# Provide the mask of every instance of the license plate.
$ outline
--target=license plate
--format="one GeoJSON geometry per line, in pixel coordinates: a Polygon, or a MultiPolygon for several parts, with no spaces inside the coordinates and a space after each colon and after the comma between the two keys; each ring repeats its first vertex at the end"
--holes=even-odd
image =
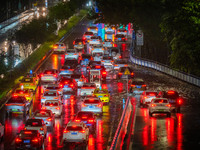
{"type": "Polygon", "coordinates": [[[121,40],[121,38],[117,38],[120,40],[121,40]]]}
{"type": "Polygon", "coordinates": [[[77,133],[76,132],[72,132],[71,135],[77,135],[77,133]]]}
{"type": "Polygon", "coordinates": [[[136,88],[141,88],[141,86],[136,86],[136,88]]]}
{"type": "Polygon", "coordinates": [[[89,108],[94,108],[94,106],[89,106],[89,108]]]}
{"type": "Polygon", "coordinates": [[[104,97],[102,96],[97,96],[100,97],[104,97]]]}
{"type": "Polygon", "coordinates": [[[18,109],[12,109],[12,111],[18,111],[18,109]]]}
{"type": "Polygon", "coordinates": [[[65,85],[64,88],[68,88],[68,85],[65,85]]]}
{"type": "Polygon", "coordinates": [[[24,140],[24,143],[30,143],[30,140],[24,140]]]}

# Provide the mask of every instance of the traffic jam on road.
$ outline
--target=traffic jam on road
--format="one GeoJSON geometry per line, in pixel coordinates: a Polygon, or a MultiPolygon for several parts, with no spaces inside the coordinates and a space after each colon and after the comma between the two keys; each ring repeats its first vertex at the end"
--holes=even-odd
{"type": "MultiPolygon", "coordinates": [[[[136,130],[136,134],[142,141],[144,147],[153,144],[148,142],[149,134],[155,134],[156,119],[162,122],[159,126],[163,125],[165,121],[171,124],[174,122],[171,118],[175,116],[181,117],[181,108],[184,104],[184,98],[175,90],[159,90],[155,88],[149,88],[151,83],[145,81],[145,78],[138,78],[141,72],[137,75],[138,72],[145,68],[137,68],[129,62],[130,31],[130,27],[111,26],[102,24],[89,24],[87,19],[84,24],[79,23],[76,28],[80,35],[72,34],[68,38],[72,39],[57,43],[53,47],[54,52],[41,68],[39,72],[32,72],[25,74],[18,88],[14,89],[11,97],[0,112],[5,113],[5,117],[1,118],[2,124],[0,124],[1,149],[25,149],[29,148],[44,149],[62,149],[67,147],[70,149],[106,149],[109,147],[116,130],[123,108],[123,99],[127,99],[127,89],[130,97],[134,98],[137,102],[137,107],[136,116],[141,116],[145,118],[145,123],[140,121],[140,126],[144,128],[141,134],[136,130]],[[155,129],[148,129],[149,126],[155,129]],[[147,120],[146,116],[149,116],[149,120],[147,120]]],[[[166,135],[169,136],[174,137],[174,135],[166,135]]],[[[137,144],[131,144],[137,147],[137,144]]],[[[137,118],[136,120],[136,128],[137,126],[137,118]]],[[[175,144],[173,148],[178,146],[175,144]]]]}

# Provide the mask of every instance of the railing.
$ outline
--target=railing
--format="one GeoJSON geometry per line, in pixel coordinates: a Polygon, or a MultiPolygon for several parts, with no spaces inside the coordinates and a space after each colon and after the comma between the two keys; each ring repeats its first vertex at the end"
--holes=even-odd
{"type": "Polygon", "coordinates": [[[162,72],[166,74],[174,77],[181,80],[197,86],[200,87],[200,78],[180,71],[177,71],[173,69],[168,66],[154,62],[154,61],[144,59],[131,56],[130,57],[131,62],[137,65],[138,65],[154,69],[158,71],[162,72]]]}
{"type": "Polygon", "coordinates": [[[118,125],[117,132],[116,130],[115,135],[114,137],[111,145],[110,150],[120,150],[123,145],[124,138],[127,131],[128,122],[129,122],[132,109],[132,105],[129,97],[126,101],[126,103],[121,117],[120,121],[118,125]]]}

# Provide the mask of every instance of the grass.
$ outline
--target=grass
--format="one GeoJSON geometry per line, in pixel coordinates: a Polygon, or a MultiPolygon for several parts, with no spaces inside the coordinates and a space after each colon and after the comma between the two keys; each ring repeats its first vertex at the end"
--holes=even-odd
{"type": "Polygon", "coordinates": [[[75,15],[71,17],[66,25],[58,32],[58,36],[50,36],[52,37],[50,42],[46,42],[43,44],[36,50],[26,59],[11,71],[5,76],[5,78],[0,80],[1,87],[0,90],[0,99],[1,101],[3,97],[5,97],[8,92],[16,85],[26,72],[29,72],[29,70],[32,70],[43,57],[52,49],[52,45],[57,42],[74,26],[79,22],[81,18],[87,14],[87,10],[80,10],[80,11],[79,15],[75,15]]]}

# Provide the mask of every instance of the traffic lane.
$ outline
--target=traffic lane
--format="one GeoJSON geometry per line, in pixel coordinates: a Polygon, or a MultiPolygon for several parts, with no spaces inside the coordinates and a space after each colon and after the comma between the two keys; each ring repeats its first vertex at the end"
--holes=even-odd
{"type": "MultiPolygon", "coordinates": [[[[181,109],[181,113],[172,113],[172,118],[166,118],[166,116],[159,116],[155,118],[149,118],[148,112],[148,108],[137,108],[136,124],[135,125],[133,144],[132,148],[145,149],[151,149],[155,148],[155,145],[157,149],[161,149],[164,147],[168,147],[172,149],[187,149],[191,144],[197,147],[199,147],[198,139],[200,138],[200,134],[196,134],[200,131],[199,125],[198,127],[200,117],[199,116],[200,112],[199,107],[199,100],[200,92],[199,88],[176,79],[161,73],[153,71],[153,70],[141,67],[136,66],[134,67],[135,73],[135,77],[143,78],[145,80],[146,84],[149,88],[149,90],[176,90],[184,97],[184,101],[183,105],[181,109]],[[153,142],[151,135],[154,134],[153,130],[156,130],[156,137],[153,142]],[[152,124],[155,124],[155,128],[152,128],[152,124]],[[166,124],[169,124],[167,129],[166,124]],[[143,136],[148,135],[149,136],[143,136]]],[[[139,105],[139,96],[137,95],[136,97],[139,105]]]]}

